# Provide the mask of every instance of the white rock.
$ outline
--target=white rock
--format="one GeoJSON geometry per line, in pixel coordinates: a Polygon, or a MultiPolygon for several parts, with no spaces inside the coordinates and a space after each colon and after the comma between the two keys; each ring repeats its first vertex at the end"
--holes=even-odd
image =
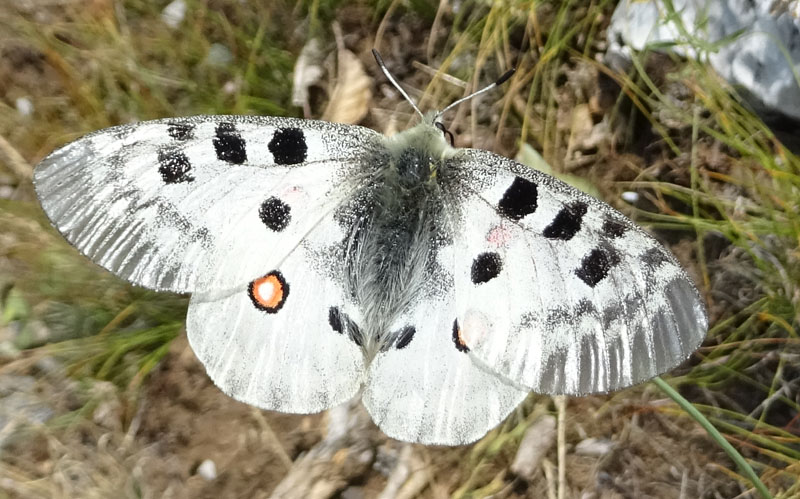
{"type": "Polygon", "coordinates": [[[197,467],[196,474],[208,481],[213,481],[217,476],[217,472],[216,465],[214,461],[210,459],[206,459],[197,467]]]}
{"type": "Polygon", "coordinates": [[[33,103],[30,98],[26,97],[18,97],[15,102],[15,106],[18,113],[23,116],[28,116],[32,115],[34,111],[34,107],[33,103]]]}
{"type": "MultiPolygon", "coordinates": [[[[14,391],[8,394],[0,393],[0,454],[5,445],[17,435],[17,431],[29,425],[40,425],[48,421],[54,414],[52,407],[37,394],[24,391],[14,391]]],[[[13,387],[16,381],[22,381],[29,377],[9,375],[0,376],[0,384],[11,383],[13,387]]],[[[24,382],[19,388],[23,390],[27,388],[24,382]]]]}
{"type": "Polygon", "coordinates": [[[161,20],[172,29],[176,29],[181,23],[185,17],[187,7],[184,0],[175,0],[170,3],[161,11],[161,20]]]}
{"type": "Polygon", "coordinates": [[[513,473],[526,480],[530,480],[534,478],[535,473],[539,467],[541,461],[555,442],[556,434],[556,418],[550,415],[544,415],[537,420],[532,426],[528,428],[518,449],[514,460],[510,468],[513,473]]]}
{"type": "Polygon", "coordinates": [[[226,46],[219,43],[213,43],[209,48],[205,61],[208,65],[219,68],[227,66],[233,62],[233,55],[229,49],[226,46]]]}
{"type": "Polygon", "coordinates": [[[637,192],[631,191],[625,191],[621,193],[621,198],[626,202],[632,204],[636,203],[639,199],[639,195],[637,192]]]}
{"type": "Polygon", "coordinates": [[[601,457],[609,453],[616,444],[612,441],[607,439],[595,438],[588,438],[578,443],[575,448],[575,454],[586,456],[601,457]]]}
{"type": "Polygon", "coordinates": [[[606,60],[608,64],[616,69],[623,69],[631,57],[631,49],[640,51],[648,47],[692,58],[707,58],[713,68],[731,84],[745,91],[745,95],[757,110],[778,112],[800,120],[800,86],[793,73],[800,69],[800,0],[784,0],[753,2],[748,0],[672,0],[677,16],[669,16],[663,0],[638,1],[624,0],[616,7],[607,33],[609,44],[606,60]],[[691,47],[679,26],[678,19],[687,33],[696,40],[691,47]]]}

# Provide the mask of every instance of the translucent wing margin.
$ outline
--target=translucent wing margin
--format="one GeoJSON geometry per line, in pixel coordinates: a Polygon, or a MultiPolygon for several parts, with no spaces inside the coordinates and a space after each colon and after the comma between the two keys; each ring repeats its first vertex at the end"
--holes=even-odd
{"type": "Polygon", "coordinates": [[[450,205],[459,206],[460,227],[453,245],[458,261],[454,278],[463,341],[475,358],[504,377],[540,393],[579,394],[610,391],[641,382],[667,371],[686,359],[701,344],[707,329],[707,316],[699,292],[668,250],[615,209],[549,176],[487,151],[460,150],[447,169],[452,177],[443,184],[453,186],[450,205]]]}
{"type": "Polygon", "coordinates": [[[53,152],[36,167],[33,181],[42,206],[56,228],[77,248],[95,262],[130,282],[154,289],[184,292],[230,289],[257,277],[265,267],[276,267],[326,213],[330,212],[351,190],[345,179],[357,182],[362,165],[358,160],[380,135],[366,128],[290,118],[235,116],[200,116],[152,121],[119,126],[94,132],[53,152]]]}

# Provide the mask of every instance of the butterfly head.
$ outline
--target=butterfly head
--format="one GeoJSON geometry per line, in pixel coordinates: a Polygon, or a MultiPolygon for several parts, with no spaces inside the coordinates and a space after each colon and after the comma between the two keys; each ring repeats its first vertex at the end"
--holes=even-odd
{"type": "Polygon", "coordinates": [[[444,114],[458,105],[479,95],[489,91],[501,85],[512,77],[515,72],[515,68],[511,68],[493,83],[453,102],[440,111],[424,114],[391,74],[377,50],[373,49],[372,52],[381,70],[387,78],[392,84],[411,105],[419,116],[422,117],[422,122],[418,127],[426,125],[430,128],[435,128],[442,134],[449,139],[450,146],[454,147],[454,135],[446,128],[441,119],[444,114]]]}
{"type": "Polygon", "coordinates": [[[419,124],[388,139],[387,148],[391,157],[390,163],[395,167],[401,183],[409,186],[427,182],[434,179],[439,168],[444,162],[455,154],[456,150],[449,142],[442,130],[441,123],[435,120],[436,113],[428,113],[419,124]]]}

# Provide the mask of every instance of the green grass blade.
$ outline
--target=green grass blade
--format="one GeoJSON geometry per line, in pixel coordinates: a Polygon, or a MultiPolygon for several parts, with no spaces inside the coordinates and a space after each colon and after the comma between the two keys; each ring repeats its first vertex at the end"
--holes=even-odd
{"type": "Polygon", "coordinates": [[[660,377],[655,377],[652,381],[695,420],[703,427],[710,436],[731,458],[748,478],[764,499],[772,499],[772,496],[748,462],[744,458],[696,408],[660,377]]]}

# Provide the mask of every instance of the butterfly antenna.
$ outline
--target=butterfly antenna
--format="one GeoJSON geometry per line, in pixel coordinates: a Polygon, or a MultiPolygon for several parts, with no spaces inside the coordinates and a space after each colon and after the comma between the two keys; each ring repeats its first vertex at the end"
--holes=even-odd
{"type": "Polygon", "coordinates": [[[420,116],[424,118],[424,115],[410,97],[403,89],[395,79],[390,73],[378,51],[376,49],[372,49],[372,52],[380,68],[385,75],[392,84],[411,105],[414,109],[420,116]]]}
{"type": "Polygon", "coordinates": [[[488,91],[492,90],[505,82],[512,77],[516,70],[516,68],[511,68],[493,83],[483,88],[457,100],[447,106],[436,114],[434,121],[437,121],[444,113],[462,103],[488,91]]]}

